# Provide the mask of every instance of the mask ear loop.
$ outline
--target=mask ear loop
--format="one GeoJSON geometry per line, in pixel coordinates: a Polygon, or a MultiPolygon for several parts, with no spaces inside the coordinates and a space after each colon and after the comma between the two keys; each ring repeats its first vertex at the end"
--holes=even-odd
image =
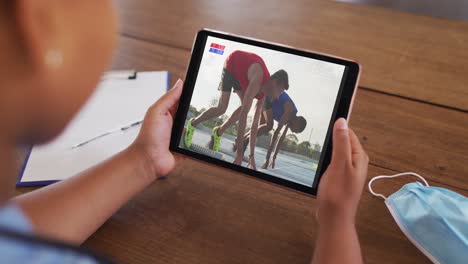
{"type": "Polygon", "coordinates": [[[416,173],[412,172],[404,172],[402,173],[401,173],[393,175],[382,175],[374,177],[370,180],[368,184],[368,188],[372,195],[383,198],[385,200],[388,198],[383,195],[384,194],[380,194],[373,191],[372,187],[372,183],[377,180],[385,178],[390,179],[390,178],[394,178],[406,175],[410,175],[418,177],[425,185],[426,186],[430,186],[426,180],[420,175],[416,173]]]}

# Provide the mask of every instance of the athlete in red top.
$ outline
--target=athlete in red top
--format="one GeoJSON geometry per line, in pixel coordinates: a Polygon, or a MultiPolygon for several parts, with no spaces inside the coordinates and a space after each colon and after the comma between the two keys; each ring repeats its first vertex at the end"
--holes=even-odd
{"type": "MultiPolygon", "coordinates": [[[[262,58],[256,54],[242,51],[234,51],[226,60],[225,65],[225,69],[234,75],[234,76],[238,81],[243,92],[245,93],[249,84],[248,74],[248,70],[251,65],[255,63],[258,63],[263,71],[263,78],[261,84],[262,86],[270,79],[270,74],[266,65],[262,58]]],[[[256,99],[262,99],[264,96],[263,92],[255,96],[256,99]]]]}
{"type": "MultiPolygon", "coordinates": [[[[225,61],[222,77],[219,87],[220,95],[217,106],[213,106],[198,116],[189,120],[184,137],[184,142],[186,147],[191,147],[195,127],[201,123],[210,119],[218,117],[224,114],[229,104],[231,93],[233,91],[238,95],[241,101],[241,105],[233,112],[226,122],[232,122],[239,119],[236,143],[238,147],[234,164],[241,165],[243,160],[243,144],[246,127],[247,115],[251,108],[254,99],[257,99],[255,114],[252,122],[250,135],[252,139],[256,139],[256,135],[258,128],[260,115],[262,111],[264,99],[264,95],[274,98],[278,98],[281,93],[289,88],[288,74],[283,70],[279,70],[270,76],[268,69],[263,59],[256,54],[238,50],[231,53],[225,61]]],[[[212,138],[210,146],[214,151],[219,151],[221,136],[224,132],[220,127],[213,128],[212,138]]],[[[256,165],[254,157],[255,144],[255,140],[250,140],[250,147],[249,166],[256,170],[256,165]]]]}

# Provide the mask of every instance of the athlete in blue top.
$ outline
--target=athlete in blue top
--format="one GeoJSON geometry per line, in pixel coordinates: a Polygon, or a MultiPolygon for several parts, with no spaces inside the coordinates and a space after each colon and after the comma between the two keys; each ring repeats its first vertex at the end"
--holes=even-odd
{"type": "Polygon", "coordinates": [[[278,126],[274,133],[267,153],[265,162],[262,167],[263,169],[267,169],[269,166],[274,169],[276,157],[289,129],[294,133],[299,133],[303,132],[307,124],[305,118],[301,116],[297,116],[298,111],[296,105],[286,92],[284,92],[276,99],[266,98],[265,105],[264,115],[266,118],[266,125],[267,131],[271,130],[273,126],[273,120],[278,121],[278,126]],[[278,136],[283,127],[285,127],[281,136],[278,141],[278,136]],[[273,150],[274,150],[273,158],[270,164],[270,157],[273,150]]]}
{"type": "MultiPolygon", "coordinates": [[[[267,169],[269,166],[274,169],[276,157],[289,129],[294,133],[301,133],[305,128],[307,123],[304,117],[296,115],[298,111],[294,102],[286,92],[282,92],[277,99],[267,97],[264,104],[263,114],[258,129],[257,136],[265,135],[266,134],[273,129],[274,120],[278,122],[278,126],[274,133],[267,153],[266,160],[262,167],[263,169],[267,169]],[[269,163],[270,161],[271,153],[275,150],[271,164],[269,163]],[[278,141],[278,136],[284,126],[285,128],[278,141]]],[[[250,134],[249,132],[245,135],[244,146],[246,146],[250,139],[250,134]]],[[[236,151],[237,147],[234,143],[233,149],[236,151]]]]}

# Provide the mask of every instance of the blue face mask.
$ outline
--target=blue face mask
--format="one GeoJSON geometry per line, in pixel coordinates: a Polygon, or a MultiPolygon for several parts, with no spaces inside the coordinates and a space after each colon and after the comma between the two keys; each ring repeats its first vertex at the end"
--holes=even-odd
{"type": "Polygon", "coordinates": [[[368,186],[371,193],[375,196],[382,197],[394,219],[402,231],[414,245],[434,263],[451,264],[468,264],[468,198],[456,193],[443,188],[429,186],[426,180],[421,176],[417,174],[408,172],[389,176],[378,176],[371,179],[368,186]],[[384,195],[376,193],[372,190],[372,183],[376,180],[384,178],[394,178],[405,175],[413,175],[421,179],[424,185],[419,182],[408,183],[399,190],[387,198],[384,195]]]}

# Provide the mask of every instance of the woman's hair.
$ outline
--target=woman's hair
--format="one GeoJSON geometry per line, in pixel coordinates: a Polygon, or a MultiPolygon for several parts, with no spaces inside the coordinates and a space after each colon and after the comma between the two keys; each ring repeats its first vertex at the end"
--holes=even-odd
{"type": "MultiPolygon", "coordinates": [[[[2,56],[8,56],[7,60],[14,60],[17,65],[24,64],[24,44],[21,43],[21,37],[14,17],[15,13],[14,7],[15,1],[13,0],[8,0],[4,1],[0,1],[0,49],[2,49],[2,56]]],[[[12,67],[12,65],[8,64],[7,61],[2,61],[2,67],[12,67]]]]}
{"type": "Polygon", "coordinates": [[[0,23],[3,23],[10,19],[12,14],[13,14],[13,6],[14,0],[7,0],[5,1],[0,1],[0,23]]]}

